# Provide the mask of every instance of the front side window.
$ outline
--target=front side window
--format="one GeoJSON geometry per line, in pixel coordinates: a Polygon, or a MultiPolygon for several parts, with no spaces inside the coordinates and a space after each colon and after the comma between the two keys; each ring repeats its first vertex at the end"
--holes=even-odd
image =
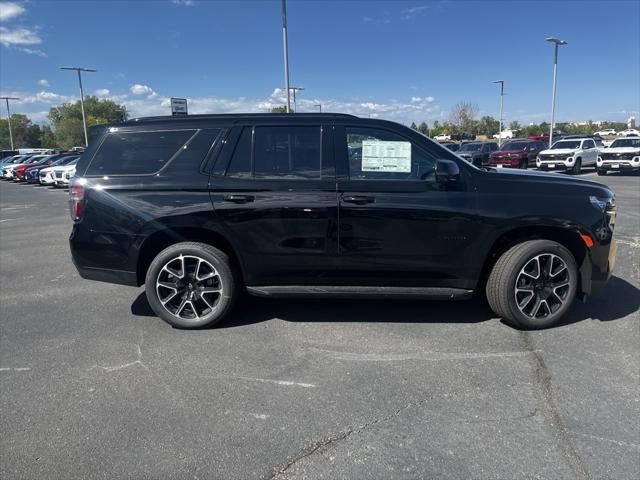
{"type": "Polygon", "coordinates": [[[373,128],[346,127],[347,141],[347,153],[351,180],[426,180],[435,178],[435,159],[425,152],[419,149],[411,142],[395,133],[373,128]]]}
{"type": "Polygon", "coordinates": [[[258,178],[321,179],[321,130],[319,126],[276,126],[274,127],[256,127],[254,142],[254,176],[258,178]]]}
{"type": "Polygon", "coordinates": [[[109,133],[106,137],[93,158],[87,170],[86,175],[131,175],[152,174],[157,172],[164,167],[167,163],[194,134],[196,130],[176,130],[172,131],[161,131],[109,133]]]}

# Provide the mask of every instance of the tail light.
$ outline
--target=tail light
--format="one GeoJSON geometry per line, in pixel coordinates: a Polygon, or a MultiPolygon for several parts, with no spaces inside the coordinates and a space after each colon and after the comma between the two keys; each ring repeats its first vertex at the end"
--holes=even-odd
{"type": "Polygon", "coordinates": [[[85,179],[79,178],[75,178],[70,181],[69,192],[69,198],[70,214],[73,221],[79,221],[82,217],[84,207],[85,187],[85,179]]]}

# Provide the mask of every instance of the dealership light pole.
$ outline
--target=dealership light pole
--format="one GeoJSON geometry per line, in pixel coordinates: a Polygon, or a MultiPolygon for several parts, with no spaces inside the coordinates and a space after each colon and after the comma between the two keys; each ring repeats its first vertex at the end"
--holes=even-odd
{"type": "Polygon", "coordinates": [[[502,131],[503,109],[504,86],[504,80],[498,80],[493,82],[494,83],[499,83],[500,85],[500,111],[499,124],[498,143],[501,147],[502,131]]]}
{"type": "Polygon", "coordinates": [[[282,0],[282,21],[283,37],[284,59],[285,86],[287,98],[286,109],[286,113],[290,113],[291,107],[290,99],[289,76],[288,53],[287,21],[286,20],[286,0],[282,0]]]}
{"type": "Polygon", "coordinates": [[[319,113],[322,113],[322,104],[320,103],[316,104],[314,104],[314,106],[319,108],[319,113]]]}
{"type": "Polygon", "coordinates": [[[82,71],[87,72],[96,72],[97,70],[92,68],[78,67],[70,67],[64,66],[60,69],[66,70],[70,70],[77,71],[79,83],[80,91],[80,96],[81,108],[83,120],[84,133],[85,139],[85,146],[88,146],[88,141],[87,126],[84,105],[84,98],[81,74],[82,71]]]}
{"type": "Polygon", "coordinates": [[[548,42],[554,43],[554,57],[553,80],[552,101],[551,122],[549,140],[549,145],[551,146],[553,142],[553,133],[555,118],[556,91],[557,71],[558,47],[562,45],[566,45],[567,42],[554,37],[550,37],[546,38],[547,43],[548,42]]]}
{"type": "Polygon", "coordinates": [[[4,99],[6,103],[6,106],[8,118],[8,127],[9,131],[10,141],[11,150],[14,150],[14,146],[12,134],[11,121],[11,115],[9,105],[9,100],[19,100],[19,98],[15,97],[0,97],[0,99],[4,99]]]}

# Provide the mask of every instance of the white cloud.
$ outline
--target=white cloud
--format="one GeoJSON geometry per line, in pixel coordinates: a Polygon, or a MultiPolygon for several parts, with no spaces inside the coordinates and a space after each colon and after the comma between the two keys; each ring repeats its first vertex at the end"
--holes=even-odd
{"type": "Polygon", "coordinates": [[[197,5],[197,2],[194,0],[171,0],[171,4],[172,3],[178,6],[193,6],[197,5]]]}
{"type": "Polygon", "coordinates": [[[25,28],[17,28],[12,30],[5,27],[0,27],[0,44],[9,47],[13,45],[33,45],[42,43],[41,39],[36,32],[25,28]]]}
{"type": "Polygon", "coordinates": [[[411,97],[411,103],[418,103],[422,101],[421,97],[411,97]]]}
{"type": "Polygon", "coordinates": [[[12,2],[0,2],[0,21],[6,21],[22,14],[26,11],[24,7],[18,3],[12,2]]]}
{"type": "Polygon", "coordinates": [[[50,87],[48,80],[44,79],[38,80],[37,84],[46,87],[50,87]]]}
{"type": "Polygon", "coordinates": [[[102,89],[98,89],[94,92],[96,96],[100,97],[104,97],[108,96],[110,92],[109,89],[103,88],[102,89]]]}
{"type": "Polygon", "coordinates": [[[19,50],[28,54],[36,55],[45,58],[47,57],[47,54],[41,50],[37,49],[32,49],[28,48],[24,47],[26,48],[19,48],[19,50]]]}
{"type": "Polygon", "coordinates": [[[420,5],[422,6],[417,6],[404,9],[401,12],[401,19],[408,20],[416,17],[424,13],[424,12],[431,7],[428,5],[420,5]]]}
{"type": "Polygon", "coordinates": [[[157,94],[156,93],[153,89],[146,85],[139,84],[135,84],[130,87],[130,92],[135,95],[145,95],[154,96],[157,94]]]}
{"type": "Polygon", "coordinates": [[[428,96],[424,98],[425,101],[429,103],[436,101],[434,100],[436,99],[432,96],[428,96]]]}

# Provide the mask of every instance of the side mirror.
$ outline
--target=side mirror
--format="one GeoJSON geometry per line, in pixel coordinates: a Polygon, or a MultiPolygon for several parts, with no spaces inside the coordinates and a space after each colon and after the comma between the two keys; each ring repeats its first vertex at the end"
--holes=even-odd
{"type": "Polygon", "coordinates": [[[437,182],[442,183],[450,183],[457,182],[460,177],[460,172],[457,163],[451,160],[443,159],[438,159],[436,165],[436,170],[435,174],[437,182]]]}

